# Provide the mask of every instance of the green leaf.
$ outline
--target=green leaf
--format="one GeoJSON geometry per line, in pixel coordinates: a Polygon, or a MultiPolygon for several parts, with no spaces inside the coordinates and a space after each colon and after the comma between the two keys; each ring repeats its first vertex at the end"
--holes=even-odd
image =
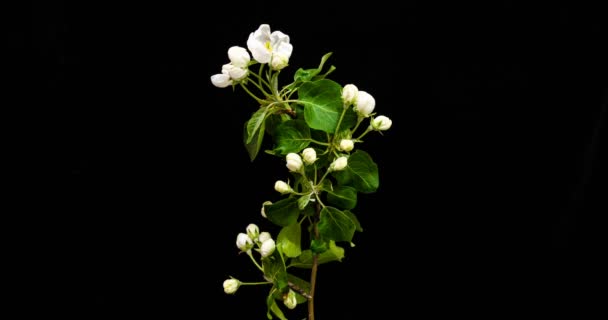
{"type": "Polygon", "coordinates": [[[379,177],[377,164],[372,159],[370,155],[366,152],[361,150],[356,150],[348,159],[348,167],[344,170],[349,173],[352,179],[352,186],[360,192],[367,193],[375,192],[379,185],[379,177]]]}
{"type": "Polygon", "coordinates": [[[336,82],[326,79],[316,81],[303,83],[298,91],[299,99],[305,106],[304,115],[306,122],[311,128],[321,130],[332,134],[336,129],[340,117],[344,109],[341,94],[341,86],[336,82]]]}
{"type": "Polygon", "coordinates": [[[310,130],[304,121],[298,120],[289,120],[291,121],[284,122],[275,130],[277,146],[274,151],[286,156],[289,153],[298,153],[309,145],[310,141],[310,130]]]}
{"type": "Polygon", "coordinates": [[[300,212],[296,198],[289,197],[278,201],[272,204],[266,205],[264,206],[266,215],[270,221],[280,226],[284,227],[289,226],[297,222],[297,219],[300,212]]]}
{"type": "MultiPolygon", "coordinates": [[[[271,296],[268,298],[272,300],[271,301],[269,304],[269,310],[273,313],[281,320],[287,320],[282,311],[277,304],[275,299],[271,296]]],[[[272,317],[269,312],[267,315],[268,319],[272,319],[272,317]]]]}
{"type": "MultiPolygon", "coordinates": [[[[319,264],[322,264],[334,261],[341,261],[344,257],[344,249],[336,245],[334,241],[329,241],[329,249],[323,253],[319,254],[318,261],[319,264]]],[[[300,256],[296,259],[293,259],[290,266],[301,268],[306,268],[308,269],[312,267],[313,255],[312,250],[304,250],[300,256]]]]}
{"type": "Polygon", "coordinates": [[[301,196],[298,200],[298,206],[300,210],[304,210],[310,201],[311,197],[312,194],[308,194],[301,196]]]}
{"type": "Polygon", "coordinates": [[[247,122],[247,133],[248,139],[244,142],[247,144],[251,143],[252,140],[264,122],[268,111],[268,107],[260,107],[257,111],[253,113],[251,118],[247,122]]]}
{"type": "Polygon", "coordinates": [[[327,198],[328,202],[343,209],[351,209],[355,207],[357,202],[357,191],[355,188],[347,186],[338,186],[331,190],[327,190],[327,198]]]}
{"type": "Polygon", "coordinates": [[[310,246],[310,250],[314,253],[322,253],[328,250],[328,247],[327,242],[321,239],[313,239],[311,242],[310,246]]]}
{"type": "Polygon", "coordinates": [[[262,259],[262,265],[265,277],[271,280],[275,285],[279,289],[283,289],[288,286],[287,280],[287,276],[286,269],[281,256],[279,252],[275,251],[271,256],[262,259]]]}
{"type": "MultiPolygon", "coordinates": [[[[314,77],[320,73],[325,63],[329,58],[332,54],[332,52],[329,52],[322,57],[320,64],[317,68],[313,69],[301,69],[303,68],[298,69],[294,75],[294,80],[297,81],[309,81],[313,79],[313,77],[314,77]]],[[[330,70],[328,73],[332,71],[334,70],[330,70]]]]}
{"type": "Polygon", "coordinates": [[[294,223],[293,225],[282,228],[277,238],[277,246],[286,257],[293,258],[298,257],[301,253],[301,225],[298,223],[294,223]]]}
{"type": "Polygon", "coordinates": [[[352,242],[353,235],[357,227],[356,223],[352,218],[353,214],[348,211],[342,211],[333,207],[326,206],[321,210],[320,219],[318,226],[319,232],[322,238],[328,240],[352,242]]]}
{"type": "Polygon", "coordinates": [[[248,127],[248,122],[246,122],[244,126],[244,134],[243,138],[245,146],[250,158],[250,161],[252,161],[256,158],[262,144],[265,130],[265,125],[263,121],[258,130],[254,132],[254,134],[250,137],[249,136],[247,131],[248,127]],[[251,138],[249,144],[247,141],[251,138]]]}

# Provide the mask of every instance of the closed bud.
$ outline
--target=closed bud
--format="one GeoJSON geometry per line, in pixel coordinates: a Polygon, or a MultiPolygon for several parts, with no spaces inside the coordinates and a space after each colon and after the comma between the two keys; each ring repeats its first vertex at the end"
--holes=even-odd
{"type": "Polygon", "coordinates": [[[380,131],[384,131],[389,129],[392,125],[392,120],[389,118],[385,116],[378,116],[372,120],[370,125],[373,130],[380,131]]]}
{"type": "Polygon", "coordinates": [[[223,282],[223,287],[226,294],[234,294],[238,289],[240,285],[240,281],[236,279],[228,279],[223,282]]]}
{"type": "Polygon", "coordinates": [[[284,295],[284,297],[283,301],[285,306],[290,309],[294,309],[297,305],[296,293],[293,290],[289,289],[288,293],[284,295]]]}
{"type": "Polygon", "coordinates": [[[359,91],[357,97],[355,104],[355,109],[360,116],[367,117],[372,113],[375,107],[375,99],[368,93],[364,91],[359,91]]]}
{"type": "Polygon", "coordinates": [[[331,171],[340,171],[345,169],[348,163],[347,157],[343,156],[338,158],[331,163],[330,168],[331,171]]]}
{"type": "Polygon", "coordinates": [[[260,248],[260,252],[262,257],[264,258],[270,256],[275,250],[275,243],[273,239],[267,239],[261,244],[260,248]]]}
{"type": "Polygon", "coordinates": [[[259,229],[257,225],[253,224],[249,224],[246,229],[248,235],[250,239],[255,241],[258,238],[259,234],[259,229]]]}
{"type": "Polygon", "coordinates": [[[250,56],[246,49],[238,46],[234,46],[228,49],[228,55],[232,65],[236,67],[243,68],[247,68],[248,65],[250,61],[250,56]]]}
{"type": "MultiPolygon", "coordinates": [[[[265,218],[267,218],[265,211],[265,207],[266,205],[270,205],[273,203],[270,201],[265,201],[262,206],[261,211],[261,215],[265,218]]],[[[276,184],[275,187],[276,189],[276,184]]]]}
{"type": "Polygon", "coordinates": [[[241,251],[245,252],[249,250],[253,247],[253,242],[252,240],[247,234],[243,233],[239,233],[237,237],[236,245],[241,251]]]}
{"type": "Polygon", "coordinates": [[[348,152],[354,149],[354,141],[350,139],[342,139],[340,142],[340,150],[348,152]]]}
{"type": "Polygon", "coordinates": [[[261,232],[259,235],[258,240],[261,244],[262,243],[269,239],[273,239],[272,238],[269,232],[261,232]]]}
{"type": "Polygon", "coordinates": [[[283,181],[279,180],[275,182],[275,190],[280,193],[283,194],[291,193],[293,191],[289,185],[283,181]]]}
{"type": "Polygon", "coordinates": [[[286,166],[290,171],[295,172],[299,172],[303,164],[301,157],[298,154],[294,153],[289,153],[286,157],[287,162],[286,166]]]}
{"type": "Polygon", "coordinates": [[[309,165],[314,163],[317,159],[316,151],[312,148],[307,148],[303,150],[302,154],[304,162],[309,165]]]}
{"type": "Polygon", "coordinates": [[[352,105],[356,100],[358,93],[358,89],[355,85],[351,84],[348,84],[343,88],[342,93],[342,99],[345,106],[352,105]]]}

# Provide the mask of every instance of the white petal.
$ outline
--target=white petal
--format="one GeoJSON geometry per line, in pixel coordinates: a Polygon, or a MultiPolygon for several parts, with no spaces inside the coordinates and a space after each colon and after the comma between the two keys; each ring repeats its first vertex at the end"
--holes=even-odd
{"type": "Polygon", "coordinates": [[[284,42],[289,43],[290,41],[290,40],[289,36],[285,34],[280,31],[274,31],[270,36],[271,43],[276,44],[274,43],[284,42]]]}
{"type": "Polygon", "coordinates": [[[217,74],[212,76],[211,77],[211,81],[216,87],[223,88],[230,86],[232,84],[232,80],[231,80],[229,75],[223,74],[217,74]]]}
{"type": "Polygon", "coordinates": [[[277,53],[281,55],[287,59],[289,59],[291,55],[293,50],[293,46],[290,43],[286,42],[281,42],[275,47],[273,47],[274,53],[277,53]]]}
{"type": "Polygon", "coordinates": [[[233,67],[229,72],[229,77],[236,81],[239,81],[243,79],[247,76],[249,70],[237,67],[233,67]]]}
{"type": "Polygon", "coordinates": [[[234,46],[228,49],[228,55],[232,65],[233,65],[240,68],[246,68],[248,64],[250,61],[250,56],[246,49],[238,46],[234,46]]]}

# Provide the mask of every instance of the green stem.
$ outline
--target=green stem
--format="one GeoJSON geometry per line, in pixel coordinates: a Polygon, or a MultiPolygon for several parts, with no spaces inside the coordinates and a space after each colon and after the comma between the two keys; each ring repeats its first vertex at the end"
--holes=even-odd
{"type": "Polygon", "coordinates": [[[319,141],[312,139],[310,139],[311,142],[321,145],[325,146],[329,146],[331,144],[324,142],[319,141]]]}
{"type": "Polygon", "coordinates": [[[240,285],[258,285],[271,284],[274,282],[265,281],[267,282],[240,282],[240,285]]]}
{"type": "Polygon", "coordinates": [[[358,140],[360,140],[362,138],[368,133],[374,130],[370,130],[368,127],[366,130],[366,131],[361,134],[357,139],[358,140]]]}
{"type": "Polygon", "coordinates": [[[260,271],[264,272],[264,270],[263,269],[255,259],[252,254],[251,250],[248,250],[247,253],[250,258],[260,271]]]}
{"type": "Polygon", "coordinates": [[[259,103],[264,105],[265,101],[261,99],[256,96],[242,83],[240,83],[241,87],[252,97],[259,103]]]}

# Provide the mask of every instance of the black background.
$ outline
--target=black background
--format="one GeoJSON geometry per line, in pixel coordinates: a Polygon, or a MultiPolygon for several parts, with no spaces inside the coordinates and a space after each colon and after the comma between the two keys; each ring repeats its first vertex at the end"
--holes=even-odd
{"type": "Polygon", "coordinates": [[[352,83],[376,97],[376,111],[393,118],[393,127],[384,136],[370,135],[365,146],[380,167],[381,185],[377,193],[360,197],[356,212],[365,230],[355,236],[356,248],[348,248],[344,262],[320,267],[318,294],[319,319],[351,319],[375,311],[378,318],[393,318],[420,313],[478,315],[518,313],[528,307],[541,312],[575,310],[579,284],[587,284],[594,254],[586,254],[604,238],[596,216],[606,212],[605,184],[606,97],[604,16],[595,8],[564,3],[545,6],[504,1],[491,5],[428,5],[410,1],[397,5],[340,3],[222,2],[208,6],[189,1],[149,3],[37,1],[15,12],[19,23],[9,24],[7,40],[11,65],[16,68],[11,83],[26,90],[19,103],[50,126],[35,139],[49,148],[32,163],[58,174],[41,186],[60,195],[42,218],[31,218],[46,231],[42,240],[33,242],[35,263],[30,273],[39,279],[27,292],[36,297],[25,309],[84,319],[144,318],[197,319],[264,318],[264,289],[245,286],[234,297],[223,294],[222,281],[229,276],[255,281],[258,275],[234,245],[236,234],[252,221],[265,230],[278,231],[258,214],[262,201],[279,199],[273,188],[274,180],[288,177],[281,161],[264,154],[251,164],[241,143],[242,125],[257,105],[240,90],[214,88],[208,79],[228,61],[226,51],[232,45],[246,46],[247,36],[263,22],[289,35],[295,49],[284,75],[284,84],[298,67],[315,67],[324,53],[333,51],[330,63],[338,68],[330,78],[342,84],[352,83]]]}

